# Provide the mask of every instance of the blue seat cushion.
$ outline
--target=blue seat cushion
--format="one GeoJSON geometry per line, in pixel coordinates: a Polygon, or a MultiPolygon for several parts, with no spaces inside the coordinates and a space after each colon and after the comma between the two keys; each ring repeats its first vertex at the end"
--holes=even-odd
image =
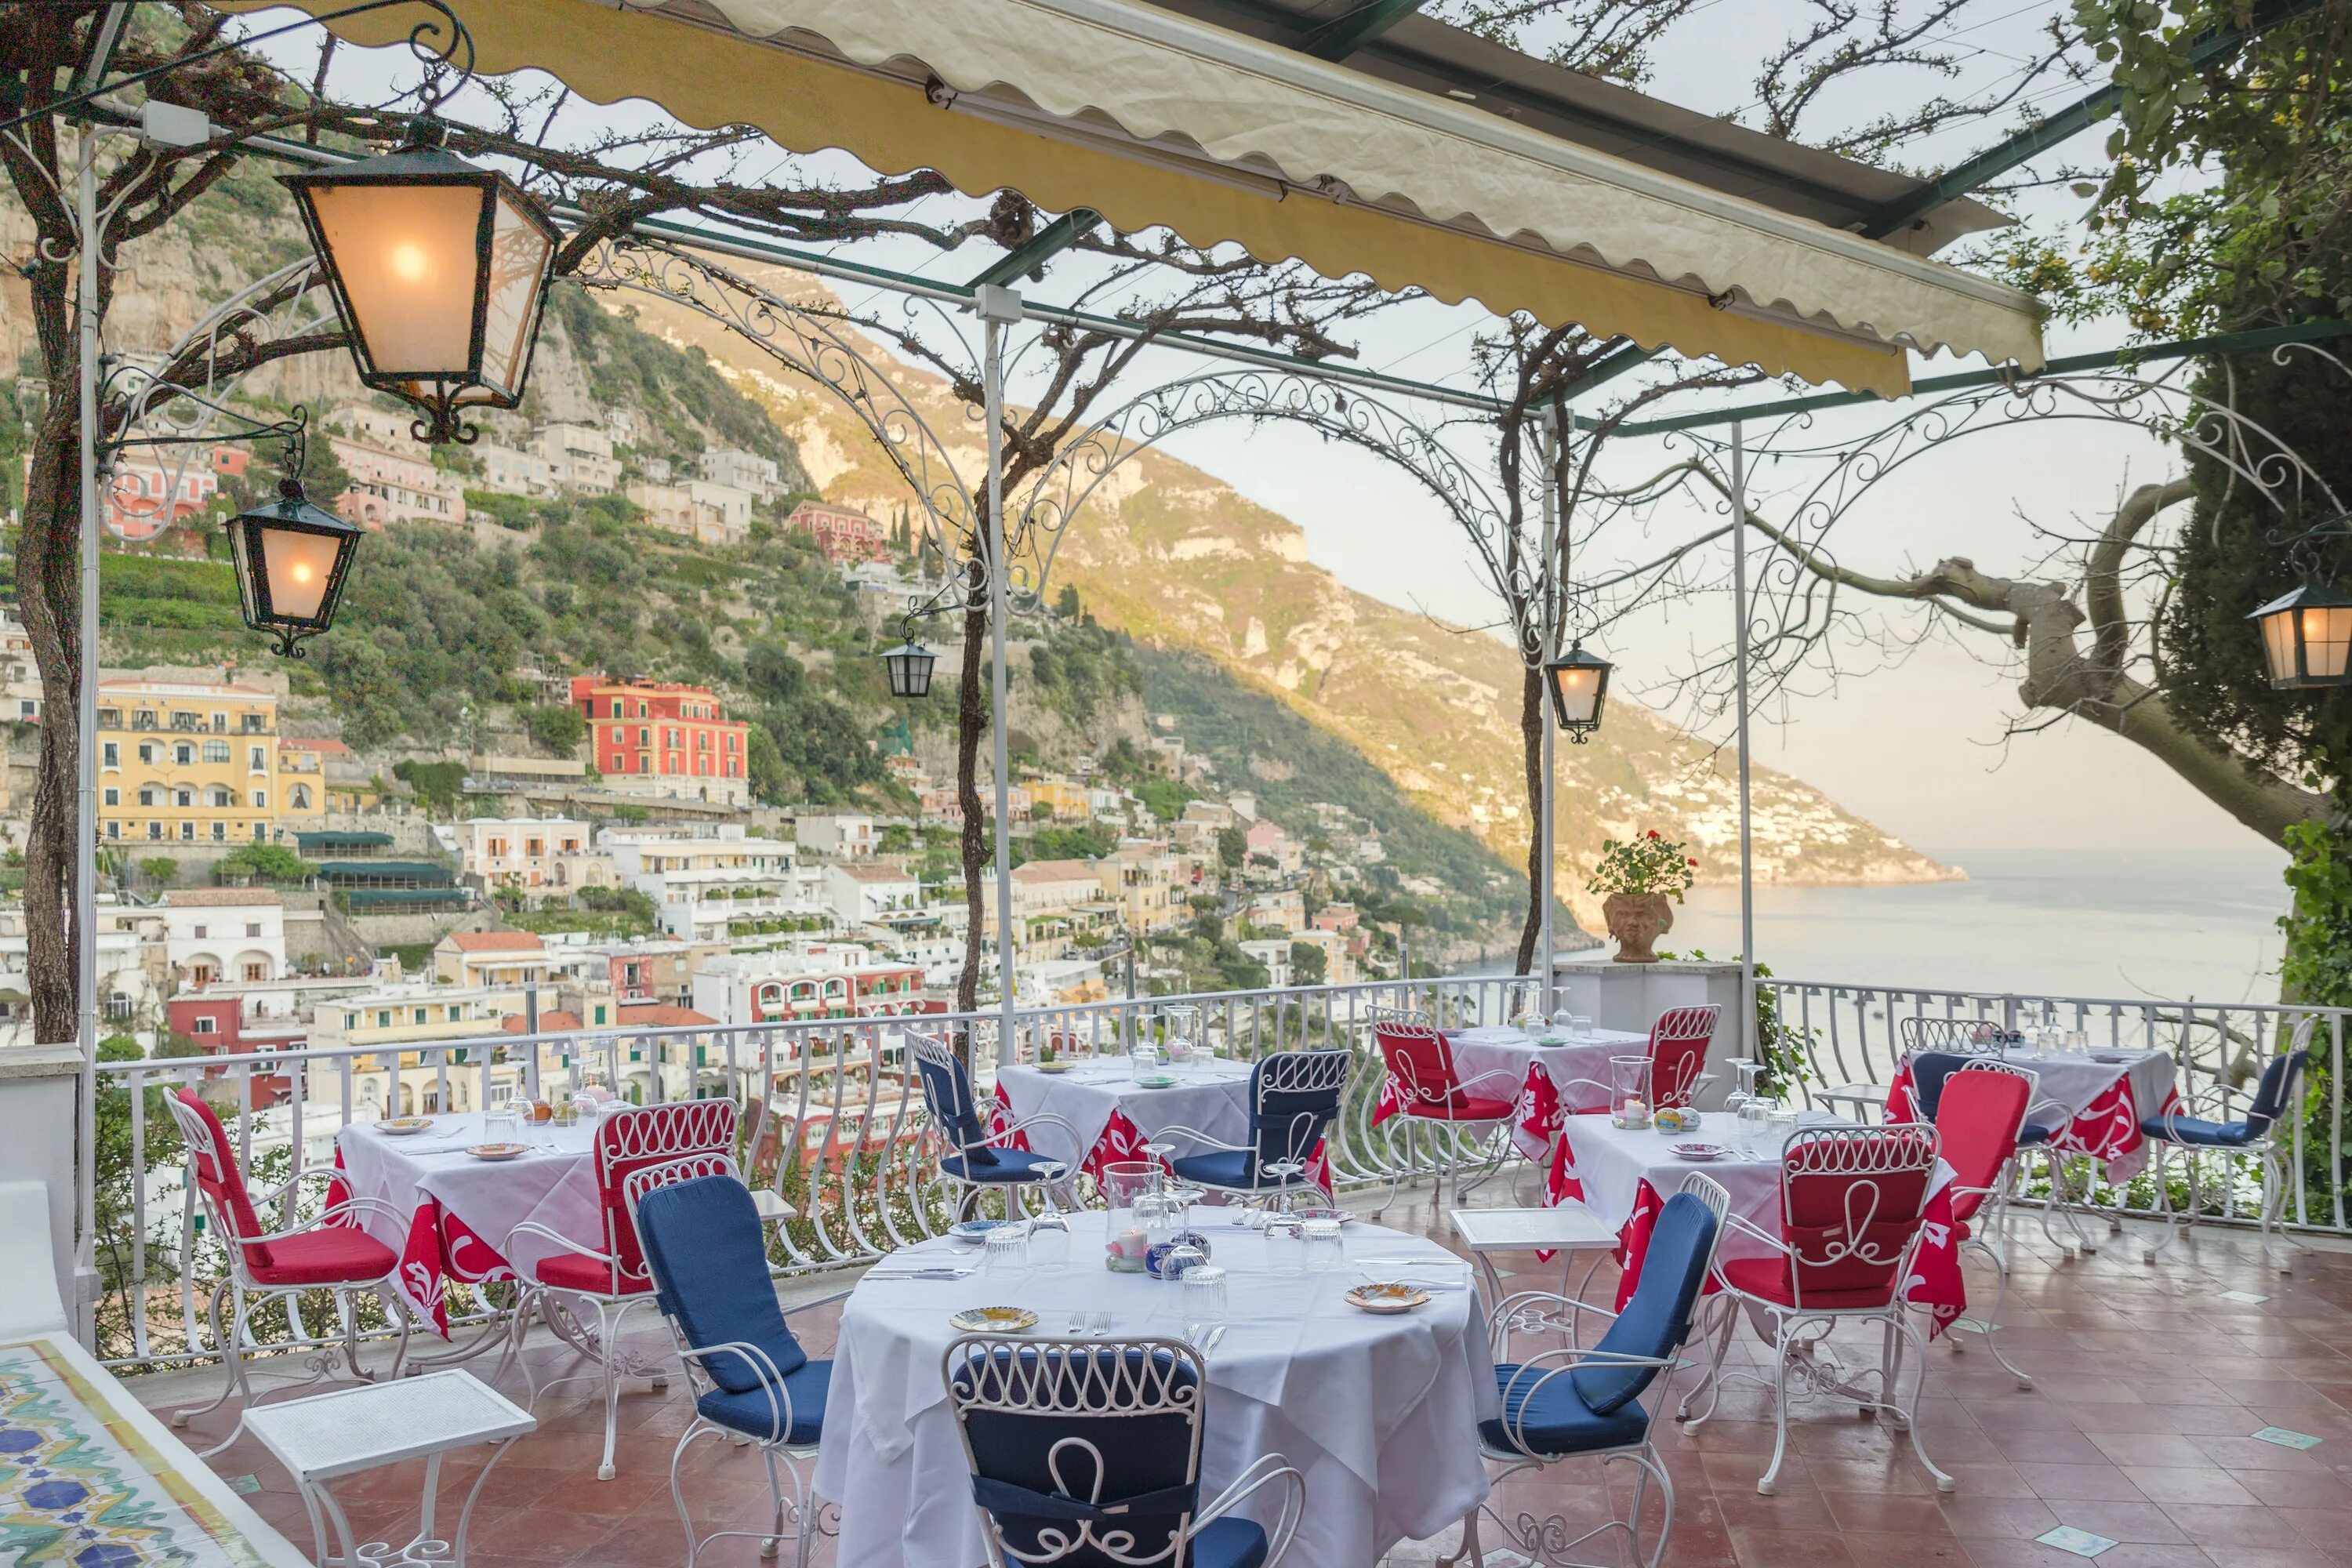
{"type": "MultiPolygon", "coordinates": [[[[1713,1213],[1695,1194],[1677,1193],[1667,1200],[1655,1222],[1634,1293],[1594,1347],[1595,1352],[1654,1360],[1669,1359],[1688,1336],[1692,1315],[1703,1288],[1717,1226],[1713,1213]]],[[[1657,1366],[1597,1363],[1579,1364],[1569,1375],[1581,1402],[1596,1415],[1605,1416],[1632,1403],[1657,1375],[1657,1366]]]]}
{"type": "Polygon", "coordinates": [[[1263,1527],[1245,1519],[1229,1518],[1216,1521],[1200,1529],[1191,1544],[1189,1557],[1190,1568],[1261,1568],[1266,1559],[1268,1542],[1263,1527]]]}
{"type": "Polygon", "coordinates": [[[1504,1409],[1504,1417],[1480,1423],[1481,1437],[1492,1447],[1517,1452],[1521,1447],[1510,1435],[1515,1423],[1527,1449],[1543,1457],[1559,1457],[1629,1446],[1644,1440],[1650,1421],[1640,1402],[1629,1400],[1606,1415],[1593,1411],[1577,1392],[1571,1375],[1546,1376],[1564,1364],[1549,1363],[1524,1371],[1516,1363],[1501,1363],[1495,1368],[1504,1409]]]}
{"type": "MultiPolygon", "coordinates": [[[[765,1390],[756,1387],[747,1391],[711,1390],[696,1398],[697,1412],[713,1423],[761,1441],[779,1441],[773,1426],[783,1410],[784,1399],[775,1400],[773,1409],[765,1390]]],[[[780,1440],[795,1447],[814,1444],[821,1439],[832,1365],[831,1361],[803,1361],[782,1379],[784,1390],[789,1398],[791,1425],[780,1440]]]]}
{"type": "Polygon", "coordinates": [[[2053,1140],[2062,1130],[2062,1126],[2029,1120],[2021,1124],[2017,1142],[2020,1147],[2045,1144],[2053,1140]]]}
{"type": "MultiPolygon", "coordinates": [[[[742,1342],[755,1346],[768,1356],[779,1374],[790,1375],[808,1360],[785,1321],[768,1269],[766,1233],[749,1189],[730,1175],[711,1175],[654,1189],[638,1201],[637,1227],[646,1262],[656,1284],[661,1310],[677,1322],[689,1347],[742,1342]]],[[[756,1363],[739,1354],[722,1354],[706,1360],[707,1373],[727,1393],[751,1394],[762,1387],[763,1374],[756,1363]]]]}
{"type": "Polygon", "coordinates": [[[2186,1117],[2158,1117],[2143,1118],[2139,1127],[2144,1136],[2187,1145],[2223,1148],[2244,1147],[2252,1142],[2258,1135],[2247,1121],[2225,1122],[2186,1117]]]}
{"type": "Polygon", "coordinates": [[[1309,1184],[1302,1174],[1295,1181],[1286,1181],[1253,1166],[1252,1150],[1213,1152],[1171,1159],[1171,1168],[1179,1178],[1215,1187],[1241,1189],[1268,1188],[1309,1184]]]}
{"type": "Polygon", "coordinates": [[[1032,1152],[1010,1148],[1000,1147],[975,1152],[970,1160],[963,1152],[943,1155],[940,1163],[943,1172],[956,1179],[975,1184],[1032,1183],[1046,1180],[1046,1173],[1039,1167],[1048,1163],[1057,1163],[1032,1152]]]}

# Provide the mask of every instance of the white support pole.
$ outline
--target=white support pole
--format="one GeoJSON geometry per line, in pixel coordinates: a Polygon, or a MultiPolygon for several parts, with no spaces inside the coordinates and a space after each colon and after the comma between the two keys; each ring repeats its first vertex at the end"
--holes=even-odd
{"type": "Polygon", "coordinates": [[[1005,324],[1020,320],[1021,297],[1008,289],[991,288],[982,289],[976,304],[983,321],[983,379],[987,451],[987,569],[992,647],[992,763],[993,773],[994,841],[1001,1018],[997,1058],[1000,1065],[1012,1065],[1016,1057],[1015,1023],[1016,988],[1009,833],[1009,781],[1007,688],[1007,527],[1003,510],[1002,334],[1005,324]]]}
{"type": "MultiPolygon", "coordinates": [[[[1542,656],[1547,662],[1559,658],[1559,623],[1566,605],[1566,551],[1556,485],[1556,468],[1560,435],[1554,408],[1542,410],[1538,450],[1541,467],[1542,569],[1538,577],[1538,605],[1542,611],[1542,656]]],[[[1548,1019],[1554,1010],[1556,942],[1554,913],[1556,865],[1556,721],[1544,701],[1538,715],[1541,730],[1539,819],[1536,826],[1542,880],[1540,891],[1540,1009],[1548,1019]]]]}
{"type": "Polygon", "coordinates": [[[1747,567],[1744,427],[1736,420],[1731,426],[1732,464],[1731,498],[1734,514],[1733,546],[1736,650],[1737,742],[1738,777],[1740,875],[1741,1012],[1738,1035],[1743,1059],[1757,1059],[1756,994],[1751,814],[1751,761],[1749,726],[1749,612],[1747,567]]]}
{"type": "Polygon", "coordinates": [[[98,832],[97,698],[100,632],[99,559],[100,499],[97,447],[100,342],[99,311],[100,237],[98,231],[96,155],[99,132],[87,123],[82,130],[77,194],[80,554],[79,637],[76,728],[79,809],[76,814],[76,879],[73,906],[78,1021],[77,1037],[82,1060],[77,1144],[78,1208],[74,1319],[85,1342],[89,1342],[95,1251],[95,1100],[98,1033],[97,836],[98,832]]]}

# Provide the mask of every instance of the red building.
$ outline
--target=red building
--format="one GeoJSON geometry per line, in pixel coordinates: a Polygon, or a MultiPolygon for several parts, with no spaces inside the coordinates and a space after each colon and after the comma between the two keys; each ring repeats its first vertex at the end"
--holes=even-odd
{"type": "Polygon", "coordinates": [[[631,794],[693,798],[740,805],[748,801],[746,757],[749,724],[726,718],[710,688],[583,675],[571,681],[572,700],[587,721],[593,747],[593,760],[610,788],[631,794]]]}
{"type": "MultiPolygon", "coordinates": [[[[177,996],[166,1003],[166,1026],[172,1033],[188,1037],[210,1056],[240,1056],[253,1053],[299,1048],[307,1043],[310,1026],[291,1016],[246,1017],[245,1000],[236,994],[213,994],[177,996]]],[[[250,1076],[250,1109],[259,1110],[283,1103],[291,1094],[289,1076],[257,1071],[250,1076]]]]}
{"type": "Polygon", "coordinates": [[[814,501],[802,501],[786,519],[787,529],[810,533],[828,559],[837,563],[865,561],[886,563],[894,558],[887,525],[860,513],[814,501]]]}

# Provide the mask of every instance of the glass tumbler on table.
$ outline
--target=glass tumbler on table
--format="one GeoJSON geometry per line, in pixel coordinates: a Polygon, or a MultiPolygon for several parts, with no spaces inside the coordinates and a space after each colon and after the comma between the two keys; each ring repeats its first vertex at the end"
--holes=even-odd
{"type": "Polygon", "coordinates": [[[1335,1219],[1318,1217],[1301,1221],[1300,1226],[1305,1267],[1311,1273],[1328,1272],[1341,1266],[1344,1257],[1340,1223],[1335,1219]]]}
{"type": "Polygon", "coordinates": [[[1223,1322],[1228,1314],[1227,1272],[1224,1268],[1203,1262],[1185,1268],[1180,1278],[1182,1295],[1182,1318],[1189,1322],[1223,1322]]]}
{"type": "Polygon", "coordinates": [[[983,1243],[982,1276],[992,1281],[1011,1280],[1025,1277],[1029,1267],[1029,1233],[1026,1225],[1015,1222],[999,1226],[988,1231],[983,1243]]]}

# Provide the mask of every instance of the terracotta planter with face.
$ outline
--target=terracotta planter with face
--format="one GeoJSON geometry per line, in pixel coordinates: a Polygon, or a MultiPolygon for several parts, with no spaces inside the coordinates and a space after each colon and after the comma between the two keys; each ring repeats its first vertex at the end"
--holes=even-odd
{"type": "Polygon", "coordinates": [[[1607,931],[1620,945],[1612,962],[1637,963],[1659,962],[1654,943],[1673,926],[1672,900],[1664,893],[1612,893],[1604,898],[1602,910],[1607,931]]]}

